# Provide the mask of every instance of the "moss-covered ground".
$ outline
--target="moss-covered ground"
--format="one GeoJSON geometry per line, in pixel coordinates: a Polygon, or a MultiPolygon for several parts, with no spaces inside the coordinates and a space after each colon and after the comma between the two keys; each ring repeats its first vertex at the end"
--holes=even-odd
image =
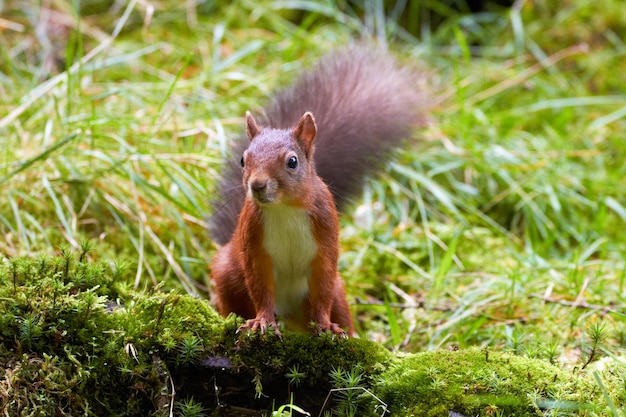
{"type": "Polygon", "coordinates": [[[16,416],[94,415],[141,416],[195,415],[263,415],[296,397],[301,407],[314,412],[342,410],[343,415],[381,415],[384,406],[394,416],[490,415],[533,416],[546,414],[599,416],[611,408],[625,405],[624,387],[626,370],[615,363],[597,371],[563,370],[546,361],[489,349],[442,350],[413,354],[393,354],[375,342],[359,339],[338,340],[331,337],[286,332],[282,341],[273,335],[235,335],[239,320],[222,318],[213,311],[206,301],[186,294],[135,292],[126,285],[127,275],[113,265],[88,261],[86,254],[74,255],[66,251],[63,256],[6,260],[0,269],[0,395],[3,415],[16,416]],[[602,389],[593,379],[602,379],[602,389]]]}

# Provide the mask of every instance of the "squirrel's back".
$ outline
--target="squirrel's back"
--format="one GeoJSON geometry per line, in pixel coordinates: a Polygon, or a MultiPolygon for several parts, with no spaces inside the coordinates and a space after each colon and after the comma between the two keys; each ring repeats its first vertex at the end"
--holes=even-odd
{"type": "MultiPolygon", "coordinates": [[[[278,92],[258,119],[261,126],[270,126],[276,128],[293,128],[303,114],[308,111],[313,113],[318,127],[314,157],[317,173],[329,187],[339,210],[352,198],[360,193],[365,176],[375,172],[385,160],[385,156],[405,139],[409,139],[413,129],[423,123],[423,110],[429,97],[420,87],[421,77],[414,71],[401,67],[389,53],[375,47],[353,46],[348,49],[341,49],[326,56],[311,69],[303,73],[292,86],[278,92]]],[[[217,243],[224,244],[229,241],[236,226],[245,195],[243,188],[239,160],[249,141],[242,135],[235,144],[229,163],[225,166],[219,186],[220,197],[214,204],[214,212],[210,219],[210,232],[217,243]]]]}

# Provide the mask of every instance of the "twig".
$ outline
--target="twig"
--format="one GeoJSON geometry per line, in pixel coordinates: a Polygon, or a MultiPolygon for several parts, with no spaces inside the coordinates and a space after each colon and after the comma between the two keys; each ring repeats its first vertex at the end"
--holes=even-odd
{"type": "Polygon", "coordinates": [[[586,277],[581,288],[577,297],[574,303],[577,305],[584,303],[584,294],[590,282],[590,281],[589,277],[586,277]]]}
{"type": "Polygon", "coordinates": [[[25,31],[25,26],[19,23],[11,21],[6,19],[0,18],[0,29],[7,29],[22,33],[23,32],[25,31]]]}
{"type": "Polygon", "coordinates": [[[577,300],[575,301],[570,301],[558,299],[551,298],[540,294],[533,294],[535,293],[529,295],[530,298],[538,298],[546,302],[558,304],[565,306],[576,308],[580,308],[593,310],[625,316],[626,314],[626,305],[619,306],[615,308],[594,304],[590,304],[584,301],[577,300]]]}
{"type": "Polygon", "coordinates": [[[549,299],[552,293],[554,287],[554,283],[552,282],[550,282],[544,294],[544,298],[547,299],[549,299]]]}
{"type": "Polygon", "coordinates": [[[421,308],[426,310],[435,311],[451,311],[456,309],[456,307],[448,306],[429,306],[426,304],[426,300],[422,299],[409,303],[386,303],[382,301],[378,300],[367,301],[357,298],[354,304],[356,305],[369,306],[367,305],[377,306],[381,306],[388,305],[393,308],[407,309],[416,308],[421,308]]]}
{"type": "Polygon", "coordinates": [[[344,391],[359,390],[364,392],[369,395],[373,398],[379,402],[374,408],[374,412],[381,412],[380,417],[384,416],[388,411],[388,405],[373,393],[367,389],[363,387],[358,386],[356,387],[336,388],[329,390],[325,400],[320,410],[319,417],[321,417],[324,410],[329,400],[333,393],[344,391]]]}

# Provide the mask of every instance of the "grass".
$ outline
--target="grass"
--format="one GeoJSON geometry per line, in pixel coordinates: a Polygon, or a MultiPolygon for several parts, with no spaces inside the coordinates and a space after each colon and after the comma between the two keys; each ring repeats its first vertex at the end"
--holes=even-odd
{"type": "MultiPolygon", "coordinates": [[[[130,1],[105,13],[90,14],[89,7],[103,7],[101,2],[85,3],[81,14],[65,2],[5,2],[0,20],[0,183],[4,197],[0,201],[0,253],[7,257],[44,254],[93,242],[90,258],[116,260],[134,271],[134,288],[182,289],[190,293],[208,297],[207,265],[215,248],[205,231],[205,220],[230,138],[241,130],[243,112],[260,108],[271,92],[329,49],[368,29],[390,44],[402,59],[428,69],[440,101],[417,145],[400,152],[380,177],[369,182],[362,201],[342,217],[342,257],[340,263],[361,335],[405,351],[485,345],[512,349],[573,367],[585,365],[593,348],[592,369],[608,357],[624,358],[626,337],[625,260],[626,192],[622,183],[626,173],[626,97],[622,86],[626,68],[626,12],[620,0],[607,0],[600,9],[588,0],[519,2],[515,8],[469,15],[447,11],[437,27],[422,26],[410,33],[390,18],[381,20],[380,6],[340,8],[330,2],[256,2],[241,0],[227,4],[130,1]],[[604,336],[596,347],[588,335],[600,327],[604,336]]],[[[419,16],[420,9],[406,9],[403,19],[419,16]]]]}

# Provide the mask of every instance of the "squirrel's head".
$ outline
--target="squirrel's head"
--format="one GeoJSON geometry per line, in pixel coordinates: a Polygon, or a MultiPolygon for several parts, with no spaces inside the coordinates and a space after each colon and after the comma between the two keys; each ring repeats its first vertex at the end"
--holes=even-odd
{"type": "Polygon", "coordinates": [[[252,199],[255,203],[263,206],[277,204],[298,205],[308,186],[308,180],[315,175],[312,159],[317,128],[313,115],[309,112],[305,113],[293,129],[278,129],[267,127],[259,127],[250,112],[246,112],[246,131],[250,141],[249,147],[244,153],[241,159],[241,163],[243,175],[243,183],[248,198],[252,199]]]}

